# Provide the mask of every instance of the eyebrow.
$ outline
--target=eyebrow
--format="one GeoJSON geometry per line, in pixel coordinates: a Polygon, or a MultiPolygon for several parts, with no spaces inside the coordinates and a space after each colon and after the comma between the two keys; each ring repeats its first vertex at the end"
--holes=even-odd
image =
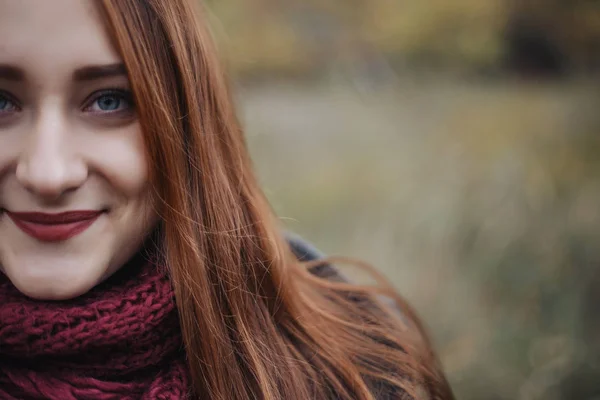
{"type": "Polygon", "coordinates": [[[8,80],[13,81],[25,81],[25,72],[21,69],[17,67],[11,65],[5,64],[0,64],[0,79],[8,80]]]}
{"type": "Polygon", "coordinates": [[[116,63],[114,64],[100,65],[88,66],[78,69],[74,72],[73,77],[75,81],[90,81],[99,79],[104,78],[118,76],[127,76],[127,72],[124,64],[120,63],[116,63]]]}
{"type": "MultiPolygon", "coordinates": [[[[114,64],[86,66],[75,70],[72,78],[76,81],[90,81],[108,77],[121,76],[126,76],[127,72],[124,64],[120,63],[114,63],[114,64]]],[[[20,82],[25,80],[26,75],[23,69],[9,64],[0,64],[0,79],[20,82]]]]}

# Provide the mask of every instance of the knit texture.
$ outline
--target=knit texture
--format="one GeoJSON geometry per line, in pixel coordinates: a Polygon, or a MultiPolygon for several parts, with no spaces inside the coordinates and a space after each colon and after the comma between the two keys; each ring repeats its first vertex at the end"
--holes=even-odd
{"type": "Polygon", "coordinates": [[[4,275],[0,273],[0,399],[115,400],[152,399],[173,400],[187,398],[189,381],[173,292],[165,270],[137,255],[120,271],[84,295],[68,301],[47,302],[30,299],[19,292],[4,275]]]}

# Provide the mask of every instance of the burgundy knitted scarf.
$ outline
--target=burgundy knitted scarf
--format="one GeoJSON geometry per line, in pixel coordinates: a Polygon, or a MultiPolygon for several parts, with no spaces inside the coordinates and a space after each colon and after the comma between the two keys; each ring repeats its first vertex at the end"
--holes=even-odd
{"type": "Polygon", "coordinates": [[[0,272],[0,400],[24,399],[88,400],[157,399],[171,400],[186,398],[189,380],[172,288],[164,271],[137,255],[119,272],[84,295],[70,301],[52,302],[36,301],[23,295],[0,272]]]}

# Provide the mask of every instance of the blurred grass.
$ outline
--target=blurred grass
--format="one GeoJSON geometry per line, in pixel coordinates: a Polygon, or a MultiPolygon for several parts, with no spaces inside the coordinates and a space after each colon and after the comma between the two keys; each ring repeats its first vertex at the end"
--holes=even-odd
{"type": "Polygon", "coordinates": [[[441,81],[422,83],[406,81],[389,90],[365,94],[344,86],[302,85],[252,86],[238,90],[242,114],[257,167],[267,193],[288,227],[308,237],[329,254],[351,255],[368,261],[381,269],[418,308],[431,329],[450,379],[460,399],[576,399],[554,387],[591,360],[590,349],[581,341],[583,316],[579,310],[600,253],[597,247],[600,237],[600,190],[596,154],[600,150],[594,118],[588,117],[597,101],[586,85],[560,84],[530,87],[504,82],[492,84],[441,81]]]}

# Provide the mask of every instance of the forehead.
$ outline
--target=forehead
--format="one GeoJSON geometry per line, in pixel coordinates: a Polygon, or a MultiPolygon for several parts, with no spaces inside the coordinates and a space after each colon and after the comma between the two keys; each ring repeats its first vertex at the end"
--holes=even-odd
{"type": "Polygon", "coordinates": [[[81,65],[115,63],[120,58],[112,45],[93,0],[0,0],[0,64],[16,64],[31,72],[50,73],[58,73],[62,70],[76,68],[81,65]]]}

